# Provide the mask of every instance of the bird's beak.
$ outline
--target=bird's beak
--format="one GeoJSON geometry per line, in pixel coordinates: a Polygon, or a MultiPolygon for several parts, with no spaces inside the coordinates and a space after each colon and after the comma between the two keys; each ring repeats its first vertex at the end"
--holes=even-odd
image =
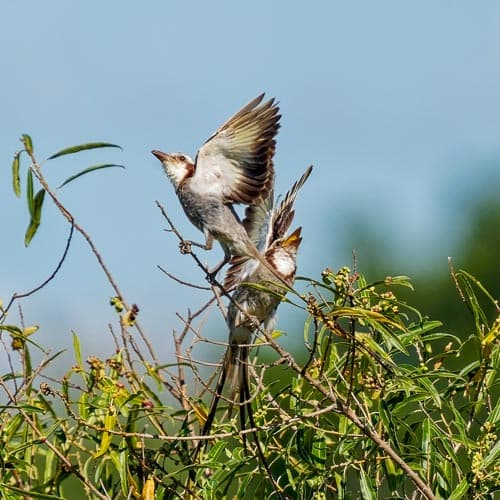
{"type": "Polygon", "coordinates": [[[282,247],[287,247],[289,246],[297,248],[300,244],[302,240],[301,235],[301,227],[298,227],[295,231],[288,236],[282,243],[282,247]]]}
{"type": "Polygon", "coordinates": [[[152,154],[159,160],[162,162],[168,160],[170,156],[166,153],[162,152],[158,150],[152,150],[152,154]]]}

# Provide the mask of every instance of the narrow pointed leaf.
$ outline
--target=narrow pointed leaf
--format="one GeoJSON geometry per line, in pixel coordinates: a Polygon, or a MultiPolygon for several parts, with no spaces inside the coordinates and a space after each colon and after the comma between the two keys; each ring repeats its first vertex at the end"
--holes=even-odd
{"type": "Polygon", "coordinates": [[[113,164],[98,164],[87,168],[68,178],[57,188],[59,189],[81,176],[94,171],[102,169],[114,167],[125,168],[123,165],[113,164]]]}
{"type": "Polygon", "coordinates": [[[375,500],[376,496],[375,492],[373,488],[372,480],[364,470],[362,467],[360,470],[360,485],[361,497],[365,500],[375,500]]]}
{"type": "Polygon", "coordinates": [[[21,139],[23,143],[25,149],[30,155],[33,154],[33,145],[31,137],[27,134],[23,134],[21,139]]]}
{"type": "Polygon", "coordinates": [[[13,189],[16,196],[19,197],[21,192],[20,181],[20,176],[19,172],[20,166],[20,152],[16,152],[16,153],[13,160],[12,167],[12,173],[13,189]]]}
{"type": "Polygon", "coordinates": [[[36,233],[40,224],[40,222],[32,218],[28,227],[25,234],[25,243],[24,241],[26,248],[30,243],[32,239],[36,233]]]}
{"type": "Polygon", "coordinates": [[[60,496],[42,493],[35,491],[27,490],[24,488],[19,488],[2,482],[0,485],[1,488],[7,489],[20,495],[19,497],[26,497],[42,499],[64,500],[64,497],[60,497],[60,496]]]}
{"type": "MultiPolygon", "coordinates": [[[[101,435],[101,441],[99,449],[94,454],[94,458],[97,458],[105,454],[109,447],[111,443],[112,437],[109,432],[105,431],[101,435]]],[[[109,413],[105,416],[104,423],[105,429],[112,430],[114,429],[117,420],[115,415],[109,413]]]]}
{"type": "Polygon", "coordinates": [[[72,332],[73,340],[73,345],[75,357],[77,364],[78,367],[83,367],[80,343],[79,339],[75,332],[72,332]]]}
{"type": "Polygon", "coordinates": [[[116,148],[122,149],[121,146],[110,143],[102,142],[93,142],[89,143],[67,147],[55,153],[48,158],[48,160],[57,158],[62,156],[76,153],[87,150],[94,149],[111,147],[116,148]]]}
{"type": "Polygon", "coordinates": [[[317,469],[322,471],[326,469],[327,453],[327,447],[324,433],[320,431],[316,431],[312,438],[312,450],[311,454],[312,462],[317,469]]]}
{"type": "Polygon", "coordinates": [[[466,496],[467,492],[471,486],[467,477],[464,477],[461,481],[455,488],[452,493],[449,497],[449,500],[458,500],[462,499],[467,497],[466,496]]]}
{"type": "Polygon", "coordinates": [[[45,189],[40,189],[34,198],[33,209],[33,214],[25,235],[25,246],[27,247],[36,233],[40,224],[41,220],[41,212],[43,204],[45,193],[45,189]]]}
{"type": "Polygon", "coordinates": [[[31,168],[28,169],[27,178],[27,190],[26,194],[29,212],[31,218],[33,217],[34,209],[34,204],[33,183],[33,176],[31,168]]]}

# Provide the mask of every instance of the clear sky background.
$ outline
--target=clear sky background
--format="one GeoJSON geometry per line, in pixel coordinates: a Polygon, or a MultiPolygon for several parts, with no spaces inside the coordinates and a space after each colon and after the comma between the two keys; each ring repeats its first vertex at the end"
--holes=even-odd
{"type": "MultiPolygon", "coordinates": [[[[61,199],[93,238],[128,301],[139,304],[141,322],[161,357],[170,358],[172,329],[181,327],[174,313],[199,306],[206,295],[173,283],[156,268],[158,264],[184,279],[204,284],[191,258],[179,255],[176,239],[162,230],[166,227],[154,202],[159,199],[187,238],[201,240],[201,234],[189,224],[151,149],[185,152],[192,155],[211,133],[240,107],[263,91],[279,100],[283,117],[276,158],[277,192],[285,192],[311,162],[316,169],[297,200],[296,223],[302,225],[304,239],[299,258],[299,274],[317,277],[325,266],[351,265],[351,251],[356,244],[360,269],[371,250],[353,239],[361,226],[383,238],[396,274],[443,268],[467,228],[467,201],[499,187],[500,153],[500,3],[494,1],[278,2],[260,0],[249,2],[117,2],[0,2],[0,209],[2,225],[0,272],[0,296],[5,303],[14,292],[26,291],[46,279],[59,259],[67,236],[68,226],[47,200],[41,228],[29,248],[22,246],[28,218],[24,198],[16,199],[12,193],[10,166],[21,133],[31,134],[39,160],[66,146],[100,139],[122,145],[123,150],[101,150],[49,162],[42,167],[53,186],[84,167],[101,162],[121,163],[127,170],[112,169],[87,175],[60,191],[61,199]]],[[[72,328],[85,339],[87,352],[106,353],[111,343],[106,323],[116,320],[107,300],[113,293],[84,242],[77,236],[59,277],[37,295],[22,302],[25,322],[41,324],[37,341],[55,348],[70,346],[72,328]]],[[[202,256],[211,264],[220,260],[220,249],[202,256]]],[[[214,312],[210,321],[225,335],[222,319],[214,312]]],[[[280,310],[282,321],[290,314],[290,307],[280,310]]],[[[17,309],[8,320],[17,322],[17,309]]]]}

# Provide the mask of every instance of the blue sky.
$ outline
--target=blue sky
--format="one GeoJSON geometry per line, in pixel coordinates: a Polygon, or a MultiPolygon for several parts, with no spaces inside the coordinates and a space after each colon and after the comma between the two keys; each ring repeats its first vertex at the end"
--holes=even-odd
{"type": "MultiPolygon", "coordinates": [[[[178,254],[176,239],[163,231],[165,225],[154,203],[160,199],[187,238],[200,239],[201,235],[187,223],[172,189],[149,150],[183,151],[194,156],[201,143],[228,117],[262,91],[279,99],[283,117],[276,159],[278,193],[286,191],[311,162],[315,169],[297,202],[296,223],[305,226],[298,272],[317,277],[323,268],[350,264],[355,220],[363,223],[393,248],[394,274],[444,266],[467,226],[466,209],[458,201],[498,187],[500,150],[500,5],[496,2],[335,2],[257,2],[82,2],[3,2],[0,19],[1,93],[0,204],[2,216],[2,258],[0,264],[0,297],[6,302],[13,292],[31,289],[51,272],[63,249],[68,227],[47,202],[41,229],[27,250],[22,246],[27,217],[24,201],[13,198],[9,167],[21,133],[31,133],[39,160],[65,146],[97,140],[119,143],[124,150],[95,151],[46,163],[43,168],[53,186],[80,169],[99,162],[121,163],[127,168],[92,173],[60,191],[61,199],[93,238],[129,302],[137,302],[141,310],[141,322],[162,353],[171,353],[171,328],[181,328],[174,313],[201,304],[203,295],[173,283],[156,269],[158,264],[184,279],[204,283],[190,258],[178,254]]],[[[111,345],[106,323],[115,320],[106,300],[112,293],[82,239],[76,238],[59,277],[39,294],[22,303],[26,322],[41,324],[40,342],[47,338],[55,346],[69,346],[71,328],[88,340],[89,349],[111,345]]],[[[211,264],[219,260],[220,250],[202,256],[211,264]]],[[[225,335],[219,316],[213,312],[210,321],[225,335]]],[[[370,248],[358,248],[360,269],[370,248]]],[[[287,317],[291,312],[283,307],[279,317],[287,317]]]]}

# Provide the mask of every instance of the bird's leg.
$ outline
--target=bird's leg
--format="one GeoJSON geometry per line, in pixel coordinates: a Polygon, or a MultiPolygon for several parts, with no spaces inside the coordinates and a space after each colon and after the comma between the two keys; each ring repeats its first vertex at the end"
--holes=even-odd
{"type": "Polygon", "coordinates": [[[194,246],[208,251],[213,248],[213,237],[210,233],[206,233],[206,240],[204,244],[199,243],[189,240],[182,240],[179,244],[181,254],[187,254],[191,253],[191,247],[194,246]]]}
{"type": "Polygon", "coordinates": [[[207,280],[211,285],[215,284],[215,278],[217,274],[224,265],[230,261],[232,256],[230,251],[228,247],[221,242],[220,243],[224,251],[224,257],[218,264],[208,271],[207,276],[207,280]]]}
{"type": "Polygon", "coordinates": [[[225,259],[221,260],[218,264],[208,271],[207,276],[207,280],[210,284],[214,285],[216,276],[220,270],[230,259],[223,258],[225,259]]]}

